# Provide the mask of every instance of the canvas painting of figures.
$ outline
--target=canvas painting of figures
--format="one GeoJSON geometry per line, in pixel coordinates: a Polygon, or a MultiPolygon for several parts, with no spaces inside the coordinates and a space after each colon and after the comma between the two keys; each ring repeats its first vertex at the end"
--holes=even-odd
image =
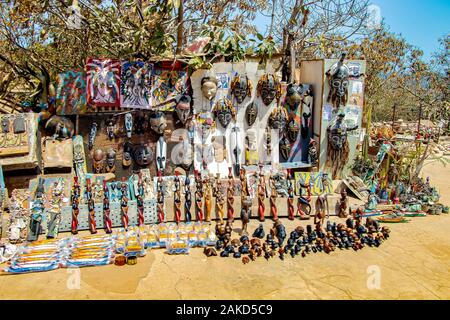
{"type": "Polygon", "coordinates": [[[120,104],[120,72],[121,66],[119,61],[111,59],[95,59],[89,58],[86,63],[88,104],[98,107],[118,107],[120,104]]]}
{"type": "Polygon", "coordinates": [[[153,65],[151,64],[139,61],[133,62],[123,61],[121,68],[121,83],[120,87],[121,89],[120,93],[121,107],[126,108],[151,109],[152,101],[151,91],[152,85],[152,79],[153,65]]]}
{"type": "Polygon", "coordinates": [[[159,68],[154,70],[154,80],[152,98],[153,96],[153,106],[162,111],[173,111],[176,104],[175,99],[178,95],[185,93],[187,89],[187,85],[188,73],[182,70],[171,70],[159,68]]]}
{"type": "Polygon", "coordinates": [[[57,78],[56,105],[57,114],[62,115],[82,114],[86,112],[87,103],[86,98],[86,74],[83,72],[70,70],[59,74],[57,78]]]}

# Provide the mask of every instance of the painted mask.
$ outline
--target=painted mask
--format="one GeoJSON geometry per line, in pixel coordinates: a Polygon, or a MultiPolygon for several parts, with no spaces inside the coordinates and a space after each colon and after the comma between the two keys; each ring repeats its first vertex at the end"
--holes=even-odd
{"type": "Polygon", "coordinates": [[[291,141],[293,144],[297,139],[297,137],[300,130],[300,127],[298,123],[292,118],[289,122],[287,126],[287,134],[289,141],[291,141]]]}
{"type": "Polygon", "coordinates": [[[340,61],[333,65],[327,73],[327,75],[330,87],[330,92],[328,97],[328,101],[332,100],[331,101],[336,110],[341,106],[345,106],[347,102],[348,91],[349,81],[349,76],[350,72],[348,66],[344,64],[345,55],[343,55],[340,60],[340,61]]]}
{"type": "Polygon", "coordinates": [[[157,151],[156,158],[158,172],[159,171],[163,173],[166,167],[166,152],[167,146],[165,141],[163,137],[161,136],[158,141],[157,144],[157,151]]]}
{"type": "Polygon", "coordinates": [[[291,145],[289,141],[286,137],[283,137],[280,141],[279,146],[280,152],[284,160],[288,160],[289,158],[290,153],[291,149],[291,145]]]}
{"type": "Polygon", "coordinates": [[[177,104],[175,108],[175,110],[179,119],[183,125],[186,124],[187,120],[190,118],[191,114],[191,104],[192,98],[188,95],[182,95],[179,99],[177,104]]]}
{"type": "Polygon", "coordinates": [[[269,121],[268,121],[270,128],[275,129],[284,129],[285,126],[288,119],[288,114],[285,108],[283,107],[276,107],[272,112],[269,117],[269,121]]]}
{"type": "Polygon", "coordinates": [[[145,145],[140,145],[134,150],[133,154],[135,162],[140,166],[146,166],[150,164],[153,160],[153,152],[149,146],[145,145]]]}
{"type": "Polygon", "coordinates": [[[240,104],[244,101],[247,96],[251,96],[252,89],[252,85],[250,80],[249,80],[247,76],[243,75],[237,75],[232,81],[231,86],[231,90],[232,96],[233,94],[236,99],[237,103],[240,104]]]}
{"type": "Polygon", "coordinates": [[[106,171],[109,172],[114,172],[115,170],[116,155],[116,151],[112,149],[109,149],[106,156],[106,165],[107,163],[106,171]]]}
{"type": "Polygon", "coordinates": [[[311,138],[308,147],[308,154],[310,165],[311,163],[314,167],[317,163],[317,148],[316,146],[317,144],[315,140],[311,138]]]}
{"type": "Polygon", "coordinates": [[[275,96],[278,100],[281,96],[281,84],[275,76],[271,74],[266,74],[261,77],[258,83],[257,89],[258,93],[258,96],[261,96],[263,103],[267,106],[269,106],[275,98],[275,96]]]}
{"type": "Polygon", "coordinates": [[[125,116],[125,125],[126,133],[128,138],[131,138],[133,123],[133,117],[131,113],[126,113],[125,116]]]}
{"type": "Polygon", "coordinates": [[[289,107],[292,110],[296,110],[299,105],[300,105],[302,101],[302,97],[305,92],[303,85],[293,84],[289,84],[287,88],[286,99],[286,103],[289,107]]]}
{"type": "Polygon", "coordinates": [[[77,144],[78,145],[74,145],[73,156],[73,161],[76,163],[83,162],[84,160],[83,155],[84,149],[83,151],[82,146],[77,144]]]}
{"type": "Polygon", "coordinates": [[[202,118],[204,119],[200,119],[200,125],[202,141],[204,142],[210,134],[215,126],[215,122],[213,119],[209,118],[202,118]]]}
{"type": "Polygon", "coordinates": [[[151,114],[150,117],[150,121],[149,119],[151,129],[155,132],[159,134],[163,134],[165,129],[167,126],[166,120],[164,114],[164,113],[158,111],[156,112],[151,114]]]}
{"type": "Polygon", "coordinates": [[[116,121],[114,117],[110,118],[106,121],[106,125],[107,135],[110,140],[113,140],[115,136],[115,129],[116,121]]]}
{"type": "Polygon", "coordinates": [[[232,103],[229,99],[224,98],[217,101],[214,107],[213,111],[215,115],[215,116],[221,125],[225,128],[228,126],[232,119],[234,119],[236,115],[236,111],[232,103]]]}
{"type": "Polygon", "coordinates": [[[209,100],[211,100],[216,96],[218,83],[217,84],[217,79],[214,77],[204,77],[201,81],[201,89],[204,96],[209,100]]]}
{"type": "Polygon", "coordinates": [[[255,103],[253,102],[247,106],[245,115],[246,117],[247,124],[250,126],[252,126],[255,122],[257,118],[258,114],[258,109],[255,103]]]}
{"type": "Polygon", "coordinates": [[[89,150],[92,150],[95,140],[95,139],[97,132],[98,124],[95,122],[93,122],[91,126],[89,135],[88,140],[88,146],[89,150]]]}
{"type": "Polygon", "coordinates": [[[139,111],[136,116],[135,119],[135,133],[138,134],[143,134],[145,130],[145,116],[143,112],[141,111],[139,111]]]}
{"type": "Polygon", "coordinates": [[[124,167],[129,167],[131,164],[131,157],[132,147],[131,143],[127,141],[127,142],[124,143],[123,152],[123,159],[122,163],[124,167]]]}
{"type": "Polygon", "coordinates": [[[345,126],[343,128],[343,120],[345,116],[344,114],[339,114],[334,125],[331,125],[328,130],[328,139],[332,149],[337,150],[342,150],[345,145],[347,138],[347,132],[345,126]]]}
{"type": "Polygon", "coordinates": [[[104,154],[102,150],[100,149],[98,149],[94,151],[93,156],[93,165],[94,173],[102,173],[104,164],[104,154]]]}

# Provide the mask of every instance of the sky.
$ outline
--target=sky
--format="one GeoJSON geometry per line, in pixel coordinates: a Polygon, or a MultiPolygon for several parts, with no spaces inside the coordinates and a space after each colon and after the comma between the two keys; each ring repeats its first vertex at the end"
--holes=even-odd
{"type": "MultiPolygon", "coordinates": [[[[433,52],[439,50],[439,38],[441,38],[446,34],[450,33],[450,0],[371,0],[371,4],[379,7],[381,17],[389,28],[390,31],[396,34],[400,34],[405,38],[407,42],[421,49],[424,53],[424,58],[427,62],[431,57],[433,52]]],[[[270,18],[261,16],[257,16],[256,21],[259,31],[264,33],[270,23],[270,18]]]]}
{"type": "Polygon", "coordinates": [[[409,43],[418,47],[424,51],[424,56],[426,60],[430,59],[433,52],[437,51],[439,47],[438,39],[443,37],[445,34],[450,33],[450,0],[372,0],[372,5],[377,5],[380,9],[380,13],[386,24],[390,27],[390,31],[403,36],[409,43]]]}

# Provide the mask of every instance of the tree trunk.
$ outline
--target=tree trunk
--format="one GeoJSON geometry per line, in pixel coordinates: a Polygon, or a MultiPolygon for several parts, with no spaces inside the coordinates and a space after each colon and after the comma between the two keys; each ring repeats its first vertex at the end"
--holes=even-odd
{"type": "Polygon", "coordinates": [[[293,33],[289,33],[289,41],[290,61],[290,72],[289,83],[294,83],[295,77],[296,59],[296,55],[293,38],[295,37],[291,34],[293,33]]]}
{"type": "Polygon", "coordinates": [[[178,21],[177,32],[177,44],[176,53],[177,55],[181,54],[183,45],[183,23],[184,7],[183,0],[180,0],[180,2],[178,10],[178,16],[177,23],[178,21]]]}

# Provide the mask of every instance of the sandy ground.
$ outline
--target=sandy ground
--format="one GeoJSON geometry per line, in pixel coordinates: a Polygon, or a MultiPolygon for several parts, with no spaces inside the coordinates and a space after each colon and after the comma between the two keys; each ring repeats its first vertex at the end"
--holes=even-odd
{"type": "MultiPolygon", "coordinates": [[[[390,239],[378,248],[365,248],[361,251],[336,251],[331,254],[309,254],[306,258],[286,256],[285,262],[275,258],[268,262],[262,258],[245,266],[240,259],[214,257],[206,259],[201,249],[193,249],[188,256],[169,256],[162,250],[149,251],[146,257],[140,258],[137,265],[118,267],[113,265],[75,270],[71,269],[62,269],[46,273],[0,276],[0,299],[7,299],[450,299],[450,214],[413,219],[407,224],[389,225],[392,231],[390,239]]],[[[424,176],[430,176],[432,184],[439,188],[443,203],[450,204],[450,168],[434,163],[424,167],[424,176]]],[[[292,222],[285,220],[288,233],[296,226],[305,222],[292,222]]],[[[253,220],[249,230],[253,230],[259,224],[253,220]]],[[[240,224],[238,220],[235,231],[239,231],[240,224]]],[[[272,224],[266,221],[266,230],[272,224]]]]}

